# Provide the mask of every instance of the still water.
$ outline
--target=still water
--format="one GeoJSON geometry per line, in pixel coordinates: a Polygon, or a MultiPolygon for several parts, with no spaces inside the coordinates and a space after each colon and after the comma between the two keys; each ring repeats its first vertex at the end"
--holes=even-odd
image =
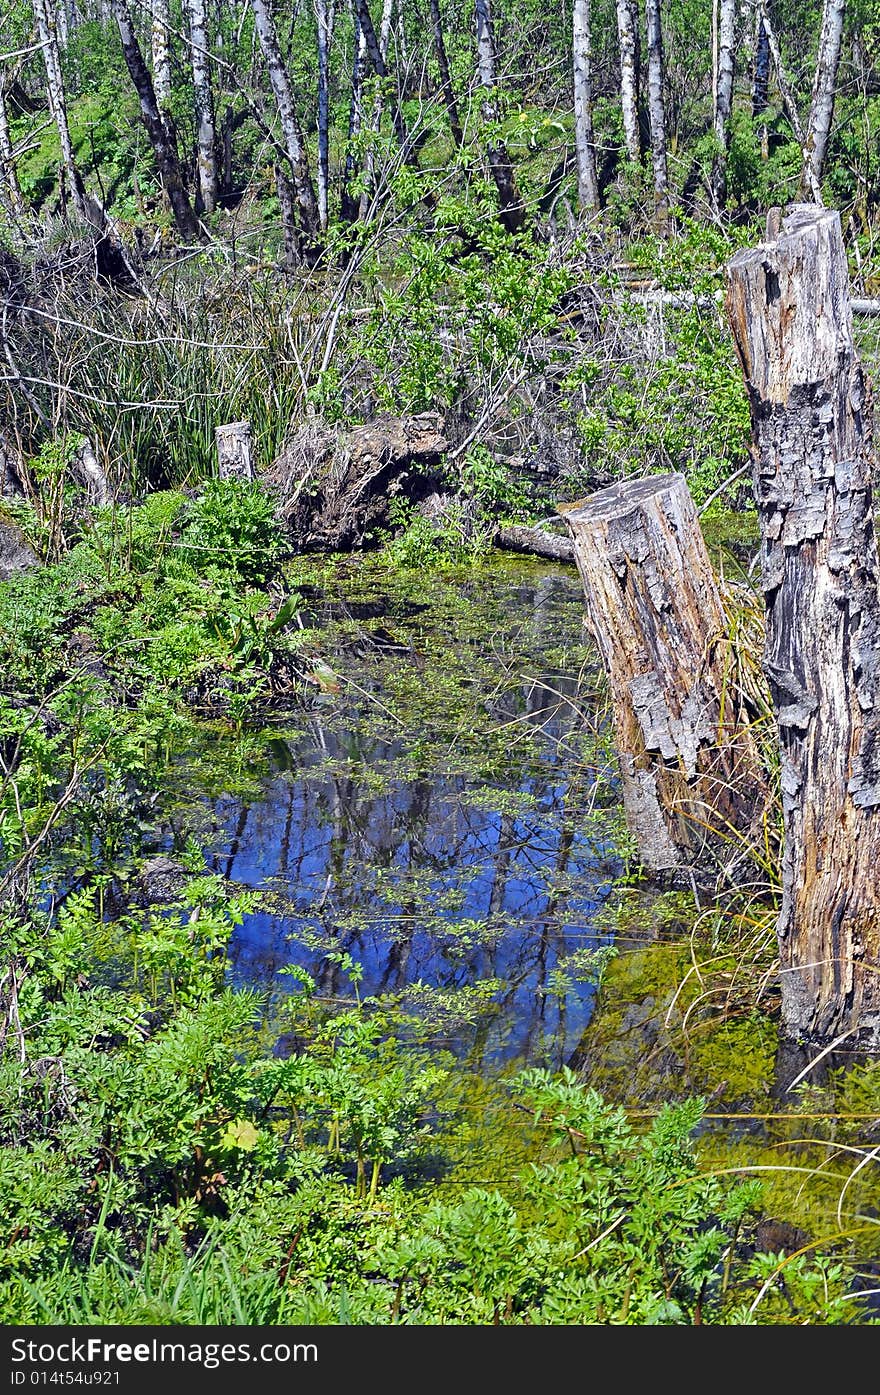
{"type": "Polygon", "coordinates": [[[583,595],[575,568],[538,566],[504,559],[479,572],[425,583],[417,573],[384,577],[373,568],[353,569],[331,589],[309,588],[300,622],[321,644],[314,706],[287,729],[282,718],[265,738],[269,769],[246,796],[225,793],[210,800],[213,867],[234,882],[263,892],[260,907],[246,918],[230,945],[233,981],[288,991],[298,986],[288,968],[305,968],[328,1000],[352,996],[351,976],[332,955],[348,954],[358,967],[360,994],[392,1000],[422,1020],[430,1039],[483,1068],[514,1060],[558,1066],[568,1059],[591,1015],[599,950],[612,938],[601,912],[620,867],[613,845],[619,819],[613,769],[602,753],[605,717],[596,711],[597,664],[583,631],[583,595]]]}

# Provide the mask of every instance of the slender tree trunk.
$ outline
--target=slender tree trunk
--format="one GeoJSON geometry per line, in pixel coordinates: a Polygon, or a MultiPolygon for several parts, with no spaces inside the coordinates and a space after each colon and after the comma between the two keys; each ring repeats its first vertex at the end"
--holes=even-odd
{"type": "MultiPolygon", "coordinates": [[[[376,34],[367,0],[355,0],[359,26],[365,41],[367,53],[374,71],[380,79],[388,76],[386,57],[388,37],[393,9],[393,0],[383,0],[383,13],[380,32],[384,35],[384,40],[376,34]]],[[[401,147],[406,151],[408,144],[408,136],[401,112],[399,90],[395,95],[392,113],[392,125],[401,147]]]]}
{"type": "MultiPolygon", "coordinates": [[[[64,0],[60,0],[56,5],[54,13],[57,41],[60,50],[65,50],[68,46],[69,39],[68,18],[68,12],[64,0]]],[[[47,0],[47,9],[49,1],[47,0]]]]}
{"type": "Polygon", "coordinates": [[[360,201],[351,194],[351,185],[357,169],[356,144],[363,120],[363,88],[367,58],[366,42],[352,2],[352,14],[354,30],[354,54],[352,62],[351,92],[347,143],[341,190],[340,213],[344,222],[351,223],[357,221],[360,201]]]}
{"type": "Polygon", "coordinates": [[[284,244],[283,272],[288,275],[292,274],[302,261],[302,246],[297,215],[297,205],[294,187],[281,164],[276,162],[274,172],[284,244]]]}
{"type": "Polygon", "coordinates": [[[152,0],[151,41],[154,91],[159,106],[163,113],[169,109],[172,93],[169,29],[169,0],[152,0]]]}
{"type": "Polygon", "coordinates": [[[444,36],[439,0],[429,0],[432,26],[434,49],[440,75],[442,95],[448,118],[451,132],[456,148],[460,149],[463,143],[463,131],[459,112],[453,89],[444,36]]]}
{"type": "Polygon", "coordinates": [[[765,666],[777,715],[784,831],[783,892],[778,926],[783,1029],[790,1038],[822,1041],[847,1036],[876,1051],[880,1040],[880,572],[873,519],[871,398],[853,341],[848,269],[838,212],[796,204],[782,223],[781,235],[735,255],[728,267],[728,314],[749,396],[754,440],[754,484],[761,525],[762,586],[766,605],[765,666]]]}
{"type": "Polygon", "coordinates": [[[734,48],[736,33],[736,0],[720,0],[720,18],[718,40],[717,78],[714,104],[714,133],[718,148],[713,163],[711,182],[714,201],[719,212],[723,211],[727,196],[727,163],[730,140],[730,121],[732,109],[734,78],[734,48]]]}
{"type": "Polygon", "coordinates": [[[39,41],[42,49],[47,79],[47,91],[50,109],[59,137],[64,175],[73,205],[81,218],[87,219],[87,215],[81,181],[75,162],[67,117],[66,102],[57,41],[55,31],[55,18],[47,0],[33,0],[33,7],[39,41]]]}
{"type": "Polygon", "coordinates": [[[664,78],[664,65],[661,20],[661,0],[646,0],[646,31],[648,54],[648,102],[655,199],[655,220],[659,231],[664,234],[669,230],[669,201],[666,122],[663,96],[664,78]]]}
{"type": "Polygon", "coordinates": [[[24,202],[18,180],[14,153],[7,113],[5,94],[4,74],[0,73],[0,186],[11,215],[16,218],[21,217],[24,213],[24,202]]]}
{"type": "MultiPolygon", "coordinates": [[[[489,0],[475,0],[478,64],[479,78],[485,94],[482,107],[483,119],[490,129],[498,124],[499,115],[495,95],[497,80],[497,63],[489,0]]],[[[490,168],[499,196],[501,221],[509,232],[517,232],[525,222],[525,211],[517,189],[510,159],[505,142],[492,131],[487,149],[490,168]]]]}
{"type": "Polygon", "coordinates": [[[318,71],[317,115],[318,137],[317,194],[320,227],[323,233],[327,230],[329,214],[329,103],[330,53],[335,17],[335,0],[316,0],[318,71]]]}
{"type": "Polygon", "coordinates": [[[112,0],[112,10],[116,20],[126,64],[139,98],[142,119],[152,146],[161,179],[180,235],[187,242],[196,242],[204,239],[185,186],[176,149],[160,112],[150,73],[137,40],[125,0],[112,0]]]}
{"type": "Polygon", "coordinates": [[[274,19],[270,7],[270,0],[250,0],[260,47],[266,64],[278,111],[284,142],[291,168],[301,224],[307,242],[314,246],[320,237],[320,220],[316,196],[309,167],[307,151],[286,66],[281,55],[274,19]]]}
{"type": "Polygon", "coordinates": [[[636,163],[640,162],[642,151],[639,112],[639,18],[636,0],[617,0],[616,7],[618,39],[620,58],[620,80],[621,102],[627,157],[629,161],[636,163]]]}
{"type": "Polygon", "coordinates": [[[210,213],[217,207],[218,187],[215,116],[209,57],[205,0],[186,0],[190,26],[190,38],[197,131],[197,157],[200,195],[205,212],[210,213]]]}
{"type": "Polygon", "coordinates": [[[808,127],[804,151],[804,166],[801,183],[801,195],[808,198],[820,184],[826,157],[833,115],[837,75],[840,59],[846,0],[825,0],[808,127]]]}
{"type": "Polygon", "coordinates": [[[769,101],[769,82],[771,57],[770,48],[764,16],[759,14],[756,41],[752,95],[752,117],[760,116],[767,108],[769,101]]]}
{"type": "Polygon", "coordinates": [[[575,142],[578,176],[578,200],[581,211],[593,211],[599,208],[599,192],[596,168],[592,112],[590,14],[590,0],[573,0],[573,83],[575,142]]]}
{"type": "MultiPolygon", "coordinates": [[[[788,85],[776,36],[766,9],[762,7],[761,16],[783,106],[796,139],[804,150],[806,142],[805,135],[796,103],[788,85]]],[[[809,163],[805,161],[802,175],[809,187],[809,194],[817,204],[822,205],[821,189],[809,163]]]]}

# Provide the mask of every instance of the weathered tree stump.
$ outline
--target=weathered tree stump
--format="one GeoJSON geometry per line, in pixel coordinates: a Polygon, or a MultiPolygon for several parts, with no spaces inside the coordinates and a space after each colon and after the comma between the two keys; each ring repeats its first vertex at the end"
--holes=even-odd
{"type": "Polygon", "coordinates": [[[775,240],[736,254],[728,265],[728,314],[749,395],[753,432],[754,487],[761,523],[762,584],[766,605],[765,665],[778,722],[784,826],[783,897],[778,926],[784,1032],[790,1037],[819,1041],[849,1034],[851,1041],[880,1045],[880,603],[878,599],[878,559],[872,515],[872,428],[869,392],[853,343],[847,267],[838,213],[808,204],[791,207],[775,240]]]}
{"type": "Polygon", "coordinates": [[[725,663],[727,624],[715,577],[684,476],[675,474],[619,483],[559,509],[569,528],[586,595],[589,620],[609,678],[626,818],[645,870],[652,872],[732,868],[741,861],[748,832],[763,806],[764,781],[749,722],[730,683],[725,663]]]}
{"type": "Polygon", "coordinates": [[[216,427],[216,442],[218,458],[218,478],[223,479],[236,478],[250,481],[254,479],[254,471],[252,459],[252,435],[250,423],[246,421],[240,421],[216,427]]]}

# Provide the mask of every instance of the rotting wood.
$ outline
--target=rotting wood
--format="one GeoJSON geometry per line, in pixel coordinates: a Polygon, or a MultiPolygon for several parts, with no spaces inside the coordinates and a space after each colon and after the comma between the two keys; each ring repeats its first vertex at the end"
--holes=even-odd
{"type": "Polygon", "coordinates": [[[250,481],[254,479],[254,470],[252,458],[252,433],[249,421],[240,421],[216,427],[216,441],[218,460],[218,478],[223,479],[236,478],[250,481]]]}
{"type": "Polygon", "coordinates": [[[848,1033],[848,1045],[880,1046],[880,630],[877,551],[872,512],[872,415],[869,389],[854,346],[846,258],[838,212],[794,204],[782,222],[779,237],[735,254],[728,267],[728,315],[749,395],[753,433],[754,487],[761,525],[762,586],[766,605],[765,666],[778,722],[784,831],[783,892],[778,928],[784,1035],[794,1039],[823,1042],[848,1033]]]}
{"type": "Polygon", "coordinates": [[[609,679],[625,812],[643,867],[650,872],[683,871],[704,881],[707,871],[733,879],[741,871],[750,831],[762,813],[766,788],[748,715],[729,678],[726,616],[685,477],[675,474],[621,482],[558,510],[569,528],[586,595],[588,618],[609,679]]]}

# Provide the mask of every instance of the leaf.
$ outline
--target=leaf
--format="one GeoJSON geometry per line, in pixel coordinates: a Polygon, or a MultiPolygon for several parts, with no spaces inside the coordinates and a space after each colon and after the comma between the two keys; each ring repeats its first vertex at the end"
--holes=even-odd
{"type": "Polygon", "coordinates": [[[253,1151],[259,1142],[260,1134],[252,1122],[246,1119],[240,1119],[228,1122],[221,1138],[221,1146],[225,1148],[235,1148],[246,1152],[253,1151]]]}

